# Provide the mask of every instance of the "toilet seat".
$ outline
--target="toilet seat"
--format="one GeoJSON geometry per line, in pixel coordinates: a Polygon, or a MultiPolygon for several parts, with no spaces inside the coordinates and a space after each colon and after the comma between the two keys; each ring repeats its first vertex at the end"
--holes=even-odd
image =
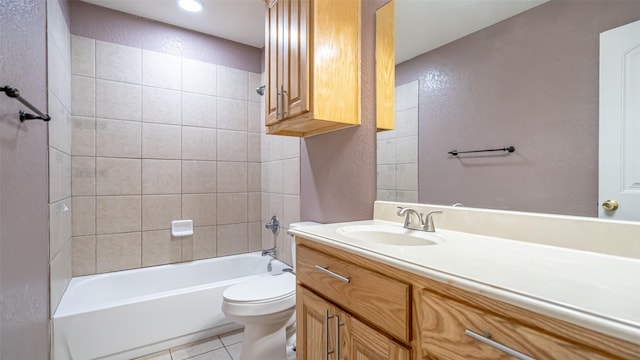
{"type": "Polygon", "coordinates": [[[275,276],[263,276],[234,285],[226,289],[223,293],[223,309],[231,314],[249,316],[256,316],[270,314],[288,310],[295,307],[295,276],[289,273],[285,273],[275,276]]]}

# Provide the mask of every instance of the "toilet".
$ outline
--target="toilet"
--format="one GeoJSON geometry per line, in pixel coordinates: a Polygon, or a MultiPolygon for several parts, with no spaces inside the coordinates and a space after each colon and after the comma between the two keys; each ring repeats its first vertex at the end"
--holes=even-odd
{"type": "MultiPolygon", "coordinates": [[[[290,271],[271,276],[264,276],[236,284],[226,289],[223,294],[222,310],[229,320],[244,325],[244,338],[241,351],[240,360],[280,360],[295,359],[295,354],[292,350],[295,343],[295,313],[296,297],[295,288],[296,284],[295,277],[290,271]]],[[[290,223],[290,228],[318,224],[312,222],[290,223]]],[[[295,269],[295,241],[292,245],[293,264],[295,269]]]]}

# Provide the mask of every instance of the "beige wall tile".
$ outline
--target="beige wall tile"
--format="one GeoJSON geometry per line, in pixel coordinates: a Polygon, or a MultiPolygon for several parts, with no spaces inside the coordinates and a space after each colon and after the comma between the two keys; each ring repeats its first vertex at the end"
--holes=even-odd
{"type": "Polygon", "coordinates": [[[377,192],[377,200],[386,201],[397,201],[396,190],[392,190],[378,189],[377,192]]]}
{"type": "Polygon", "coordinates": [[[61,152],[53,148],[49,147],[49,202],[52,203],[67,198],[71,196],[71,156],[61,152]]]}
{"type": "Polygon", "coordinates": [[[248,123],[248,108],[247,103],[248,102],[220,97],[217,100],[217,127],[220,129],[247,131],[248,123]]]}
{"type": "Polygon", "coordinates": [[[262,250],[262,244],[261,233],[263,225],[260,221],[256,222],[252,222],[248,224],[248,244],[249,248],[248,251],[253,252],[262,250]]]}
{"type": "Polygon", "coordinates": [[[204,227],[198,227],[194,228],[193,243],[193,258],[194,260],[210,258],[217,256],[217,226],[206,226],[204,227]]]}
{"type": "Polygon", "coordinates": [[[65,243],[71,239],[72,229],[72,203],[71,198],[68,198],[49,205],[49,217],[50,231],[49,235],[50,241],[50,250],[49,250],[51,258],[58,253],[65,243]]]}
{"type": "Polygon", "coordinates": [[[251,132],[247,134],[248,138],[248,154],[247,159],[251,162],[261,162],[261,134],[257,133],[251,133],[251,132]]]}
{"type": "Polygon", "coordinates": [[[192,59],[182,58],[182,91],[190,92],[209,95],[216,95],[217,73],[217,65],[192,59]]]}
{"type": "Polygon", "coordinates": [[[262,217],[262,213],[261,208],[262,204],[261,199],[261,192],[252,192],[248,194],[248,201],[247,222],[260,222],[262,217]]]}
{"type": "Polygon", "coordinates": [[[291,159],[283,160],[283,193],[287,194],[298,195],[300,192],[300,163],[299,158],[295,158],[291,159]]]}
{"type": "Polygon", "coordinates": [[[261,191],[261,163],[248,163],[248,185],[247,190],[251,192],[257,191],[261,191]]]}
{"type": "Polygon", "coordinates": [[[172,221],[181,219],[181,195],[144,195],[142,198],[142,230],[151,230],[170,229],[172,221]]]}
{"type": "Polygon", "coordinates": [[[96,215],[96,200],[94,196],[80,197],[72,197],[72,206],[73,210],[72,215],[72,236],[94,235],[96,231],[95,227],[96,215]]]}
{"type": "Polygon", "coordinates": [[[142,122],[157,123],[181,125],[182,110],[181,91],[151,87],[142,86],[142,122]]]}
{"type": "Polygon", "coordinates": [[[94,118],[87,117],[73,116],[72,118],[72,155],[85,156],[95,156],[95,149],[96,143],[95,139],[96,135],[96,124],[94,118]]]}
{"type": "Polygon", "coordinates": [[[96,49],[96,63],[95,68],[96,74],[96,78],[138,84],[141,82],[141,49],[135,48],[113,43],[101,41],[97,40],[95,45],[96,49]]]}
{"type": "Polygon", "coordinates": [[[182,258],[181,258],[183,262],[196,260],[194,258],[194,243],[193,236],[186,236],[188,237],[183,237],[181,238],[182,250],[182,258]]]}
{"type": "Polygon", "coordinates": [[[248,156],[248,151],[247,132],[241,131],[219,130],[217,132],[217,160],[226,161],[247,161],[248,156]]]}
{"type": "Polygon", "coordinates": [[[276,240],[276,246],[279,251],[277,258],[287,264],[291,265],[292,263],[291,244],[294,239],[293,237],[287,235],[286,232],[281,232],[278,236],[276,240]]]}
{"type": "Polygon", "coordinates": [[[256,93],[256,88],[260,87],[263,83],[261,79],[261,74],[256,73],[248,72],[248,89],[247,100],[251,102],[258,103],[264,98],[256,93]]]}
{"type": "Polygon", "coordinates": [[[96,236],[84,236],[80,237],[72,237],[72,276],[80,276],[94,274],[96,273],[96,236]]]}
{"type": "Polygon", "coordinates": [[[142,252],[141,233],[139,232],[128,233],[104,235],[98,235],[96,238],[96,273],[102,273],[142,267],[142,252]]]}
{"type": "Polygon", "coordinates": [[[176,125],[169,125],[146,123],[142,123],[142,154],[143,158],[167,159],[181,159],[181,127],[176,125]]]}
{"type": "Polygon", "coordinates": [[[267,135],[265,134],[261,145],[262,161],[270,161],[279,160],[283,159],[283,142],[285,137],[281,136],[271,135],[267,135]]]}
{"type": "Polygon", "coordinates": [[[417,163],[412,163],[410,164],[400,164],[396,165],[396,182],[397,190],[409,190],[418,191],[418,167],[417,163]]]}
{"type": "Polygon", "coordinates": [[[217,252],[217,256],[223,256],[248,252],[248,231],[246,222],[241,224],[223,225],[217,226],[217,241],[218,247],[217,252]]]}
{"type": "Polygon", "coordinates": [[[291,223],[300,222],[300,197],[297,195],[283,195],[283,205],[282,226],[288,229],[291,223]]]}
{"type": "Polygon", "coordinates": [[[96,119],[96,155],[104,157],[122,157],[141,158],[142,136],[141,123],[137,122],[102,119],[96,119]]]}
{"type": "Polygon", "coordinates": [[[406,137],[393,140],[391,140],[396,142],[395,148],[396,150],[396,163],[418,163],[418,139],[417,135],[415,136],[406,137]]]}
{"type": "Polygon", "coordinates": [[[377,189],[396,189],[397,184],[396,181],[396,165],[377,165],[377,189]]]}
{"type": "Polygon", "coordinates": [[[69,240],[65,245],[50,262],[50,289],[51,311],[54,312],[57,308],[70,280],[72,276],[72,254],[71,243],[69,240]]]}
{"type": "Polygon", "coordinates": [[[152,51],[142,50],[142,77],[143,85],[158,87],[162,88],[180,90],[181,88],[181,58],[176,56],[152,51]]]}
{"type": "Polygon", "coordinates": [[[418,201],[418,191],[412,191],[398,190],[396,191],[397,201],[402,202],[406,202],[417,203],[418,201]]]}
{"type": "Polygon", "coordinates": [[[300,139],[295,137],[283,137],[282,142],[282,158],[285,159],[300,158],[300,139]]]}
{"type": "MultiPolygon", "coordinates": [[[[140,85],[96,79],[96,116],[101,118],[140,121],[141,117],[142,98],[140,85]]],[[[84,115],[82,114],[73,114],[76,115],[84,115]]]]}
{"type": "Polygon", "coordinates": [[[193,220],[194,226],[207,226],[216,225],[216,194],[182,194],[182,219],[189,220],[193,220]]]}
{"type": "Polygon", "coordinates": [[[267,195],[269,195],[267,215],[265,223],[270,220],[270,218],[274,215],[278,216],[282,221],[283,213],[283,196],[285,196],[281,194],[277,194],[271,193],[267,195]]]}
{"type": "MultiPolygon", "coordinates": [[[[272,193],[283,193],[284,187],[283,180],[284,182],[283,167],[283,161],[272,161],[270,162],[263,162],[261,172],[262,170],[263,181],[267,182],[266,183],[266,191],[272,193]]],[[[262,191],[265,191],[264,187],[262,191]]]]}
{"type": "Polygon", "coordinates": [[[219,162],[217,164],[217,190],[219,193],[226,192],[247,192],[247,175],[248,167],[246,162],[219,162]]]}
{"type": "Polygon", "coordinates": [[[142,162],[142,194],[177,194],[181,193],[181,160],[160,160],[144,159],[142,162]]]}
{"type": "Polygon", "coordinates": [[[248,131],[251,132],[259,133],[264,130],[264,124],[262,112],[261,107],[261,103],[257,103],[249,102],[248,105],[248,131]]]}
{"type": "Polygon", "coordinates": [[[71,35],[71,66],[73,75],[79,75],[91,77],[95,77],[95,40],[88,38],[75,35],[71,35]]]}
{"type": "Polygon", "coordinates": [[[95,157],[72,156],[72,196],[87,196],[96,194],[96,170],[95,157]]]}
{"type": "Polygon", "coordinates": [[[395,137],[416,136],[418,135],[418,107],[409,109],[395,113],[395,130],[389,132],[395,136],[395,137]]]}
{"type": "Polygon", "coordinates": [[[159,230],[155,231],[144,231],[142,234],[142,267],[181,262],[181,240],[177,238],[172,238],[170,230],[159,230]]]}
{"type": "Polygon", "coordinates": [[[248,205],[248,198],[247,193],[217,193],[217,224],[227,224],[246,223],[247,221],[248,205]]]}
{"type": "Polygon", "coordinates": [[[396,111],[401,111],[406,109],[418,107],[418,82],[413,80],[412,82],[395,87],[395,105],[396,111]]]}
{"type": "Polygon", "coordinates": [[[71,109],[72,115],[83,116],[88,116],[90,117],[95,116],[95,79],[82,76],[72,75],[72,104],[71,109]]]}
{"type": "Polygon", "coordinates": [[[96,160],[96,195],[137,195],[141,194],[141,159],[106,158],[98,157],[96,160]]]}
{"type": "Polygon", "coordinates": [[[98,196],[96,200],[96,234],[108,234],[139,231],[141,230],[141,196],[98,196]]]}
{"type": "Polygon", "coordinates": [[[218,66],[217,79],[217,95],[238,100],[247,100],[248,86],[248,72],[222,66],[218,66]]]}
{"type": "Polygon", "coordinates": [[[72,129],[71,116],[64,106],[56,96],[56,95],[49,91],[48,101],[49,107],[48,111],[51,118],[56,120],[48,123],[49,146],[71,155],[72,129]]]}
{"type": "Polygon", "coordinates": [[[216,97],[207,95],[188,93],[182,92],[182,125],[202,127],[215,128],[217,127],[217,102],[216,97]]]}
{"type": "Polygon", "coordinates": [[[185,160],[216,160],[216,135],[217,131],[213,129],[197,128],[182,126],[182,158],[185,160]]]}
{"type": "Polygon", "coordinates": [[[47,66],[48,70],[47,74],[48,88],[49,92],[54,94],[65,105],[66,109],[70,109],[71,99],[71,91],[70,82],[71,74],[69,52],[60,49],[56,46],[49,46],[47,49],[47,66]]]}
{"type": "Polygon", "coordinates": [[[216,161],[182,161],[182,193],[215,193],[217,188],[217,180],[216,161]]]}

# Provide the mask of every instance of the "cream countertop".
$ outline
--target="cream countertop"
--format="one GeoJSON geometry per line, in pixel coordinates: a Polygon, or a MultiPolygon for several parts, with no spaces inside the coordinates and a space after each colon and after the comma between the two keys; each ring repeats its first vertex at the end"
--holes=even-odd
{"type": "Polygon", "coordinates": [[[635,343],[640,345],[640,260],[560,247],[441,229],[437,229],[434,234],[446,239],[443,243],[429,246],[400,246],[368,243],[339,234],[336,230],[341,227],[351,225],[389,225],[401,227],[401,223],[378,220],[363,221],[310,226],[289,231],[293,234],[333,246],[436,280],[489,296],[499,300],[557,318],[635,343]]]}

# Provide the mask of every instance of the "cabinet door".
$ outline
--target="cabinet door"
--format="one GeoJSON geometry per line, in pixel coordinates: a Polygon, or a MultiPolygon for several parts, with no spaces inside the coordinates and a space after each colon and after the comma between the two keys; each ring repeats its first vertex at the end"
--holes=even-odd
{"type": "Polygon", "coordinates": [[[335,321],[336,310],[335,306],[306,289],[298,285],[296,290],[297,298],[296,318],[297,322],[297,360],[306,360],[335,359],[336,334],[334,325],[335,321]]]}
{"type": "Polygon", "coordinates": [[[284,34],[285,27],[284,22],[285,0],[269,0],[267,4],[265,24],[265,60],[266,78],[265,101],[266,113],[265,124],[268,125],[278,122],[281,116],[281,102],[280,93],[283,82],[284,34]]]}
{"type": "Polygon", "coordinates": [[[309,76],[308,55],[309,19],[310,13],[309,0],[286,0],[284,23],[285,23],[285,36],[283,56],[284,56],[284,69],[283,74],[284,82],[282,90],[283,118],[288,118],[296,116],[309,111],[309,76]]]}
{"type": "Polygon", "coordinates": [[[338,311],[338,319],[346,325],[344,329],[340,327],[340,336],[341,342],[340,355],[340,359],[349,360],[386,360],[390,359],[399,360],[410,360],[410,350],[397,343],[386,336],[361,322],[352,316],[340,311],[338,311]]]}

